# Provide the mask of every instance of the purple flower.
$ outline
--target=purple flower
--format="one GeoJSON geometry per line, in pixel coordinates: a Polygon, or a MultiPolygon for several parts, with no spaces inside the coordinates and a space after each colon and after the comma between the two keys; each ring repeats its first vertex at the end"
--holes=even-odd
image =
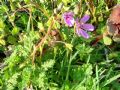
{"type": "Polygon", "coordinates": [[[85,38],[89,38],[89,36],[87,32],[88,31],[93,31],[94,30],[94,26],[91,24],[89,24],[85,23],[89,20],[90,16],[88,15],[84,15],[79,21],[77,18],[76,23],[76,34],[79,36],[83,36],[85,38]]]}
{"type": "Polygon", "coordinates": [[[65,12],[63,15],[64,22],[70,27],[72,27],[74,24],[74,16],[73,18],[74,14],[73,12],[65,12]]]}

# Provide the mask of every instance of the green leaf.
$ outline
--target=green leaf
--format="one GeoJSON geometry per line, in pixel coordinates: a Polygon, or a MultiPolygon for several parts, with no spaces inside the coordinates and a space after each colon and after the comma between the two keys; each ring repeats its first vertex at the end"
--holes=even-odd
{"type": "Polygon", "coordinates": [[[14,89],[17,84],[17,78],[19,77],[20,73],[16,73],[14,74],[13,74],[11,78],[7,81],[7,90],[14,90],[14,89]]]}
{"type": "Polygon", "coordinates": [[[28,85],[30,81],[30,77],[31,75],[32,69],[28,67],[24,68],[24,70],[22,72],[21,79],[22,77],[22,81],[23,82],[19,83],[19,89],[22,90],[26,87],[28,86],[26,85],[28,85]]]}
{"type": "Polygon", "coordinates": [[[8,36],[7,41],[8,42],[11,44],[16,44],[17,39],[13,36],[8,36]]]}
{"type": "Polygon", "coordinates": [[[3,29],[4,29],[5,26],[2,19],[0,19],[0,28],[3,29]]]}
{"type": "Polygon", "coordinates": [[[112,39],[111,38],[107,36],[103,36],[103,41],[105,45],[111,45],[112,43],[112,39]]]}
{"type": "Polygon", "coordinates": [[[12,31],[12,35],[16,35],[20,32],[19,31],[18,27],[14,27],[12,31]]]}
{"type": "Polygon", "coordinates": [[[12,11],[15,11],[16,7],[14,2],[13,4],[11,1],[10,6],[12,11]]]}
{"type": "Polygon", "coordinates": [[[27,24],[27,30],[25,31],[29,32],[30,30],[30,16],[27,24]]]}
{"type": "Polygon", "coordinates": [[[92,73],[92,65],[91,64],[88,64],[84,65],[84,67],[85,71],[84,69],[85,73],[85,75],[88,76],[92,75],[93,71],[92,73]]]}
{"type": "Polygon", "coordinates": [[[79,85],[74,89],[77,90],[86,90],[86,87],[79,85]]]}
{"type": "Polygon", "coordinates": [[[5,12],[8,12],[9,10],[7,6],[5,5],[2,6],[2,7],[5,12]]]}
{"type": "Polygon", "coordinates": [[[46,71],[50,68],[52,68],[55,62],[55,60],[50,60],[48,61],[47,61],[42,64],[42,68],[46,71]]]}
{"type": "Polygon", "coordinates": [[[25,3],[28,4],[30,3],[30,0],[24,0],[25,3]]]}
{"type": "Polygon", "coordinates": [[[120,74],[117,75],[105,81],[103,86],[105,86],[109,84],[113,81],[120,77],[120,74]]]}

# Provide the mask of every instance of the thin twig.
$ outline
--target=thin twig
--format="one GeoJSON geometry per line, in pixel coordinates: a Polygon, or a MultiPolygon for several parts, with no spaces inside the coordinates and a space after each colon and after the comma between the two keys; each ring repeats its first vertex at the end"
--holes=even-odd
{"type": "Polygon", "coordinates": [[[31,54],[32,58],[32,64],[34,64],[35,56],[36,53],[39,47],[40,48],[43,44],[44,42],[47,38],[50,33],[51,30],[54,24],[54,19],[52,17],[51,23],[48,29],[46,34],[43,38],[38,44],[38,45],[34,47],[33,53],[31,54]]]}

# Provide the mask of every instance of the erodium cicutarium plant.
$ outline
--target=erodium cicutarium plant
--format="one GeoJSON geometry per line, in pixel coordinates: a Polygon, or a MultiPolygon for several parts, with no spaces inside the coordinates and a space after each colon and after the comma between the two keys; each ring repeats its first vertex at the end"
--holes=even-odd
{"type": "Polygon", "coordinates": [[[78,19],[74,20],[74,13],[72,12],[66,12],[63,14],[63,18],[65,23],[66,24],[70,27],[72,27],[75,23],[76,30],[76,34],[79,36],[81,36],[87,39],[88,38],[90,37],[88,33],[86,32],[90,31],[94,31],[94,26],[91,24],[86,23],[90,18],[90,16],[86,14],[87,15],[84,15],[81,19],[77,18],[78,19]]]}

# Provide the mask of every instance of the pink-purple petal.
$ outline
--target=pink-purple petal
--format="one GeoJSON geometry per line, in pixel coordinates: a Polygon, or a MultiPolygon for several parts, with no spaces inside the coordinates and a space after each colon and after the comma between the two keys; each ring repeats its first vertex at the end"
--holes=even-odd
{"type": "Polygon", "coordinates": [[[82,28],[88,31],[94,31],[94,26],[91,24],[84,24],[83,23],[82,28]]]}
{"type": "Polygon", "coordinates": [[[64,22],[70,27],[72,27],[74,24],[74,16],[73,18],[74,14],[73,12],[65,12],[63,15],[64,22]]]}
{"type": "Polygon", "coordinates": [[[72,27],[74,24],[74,19],[67,19],[69,20],[64,20],[65,23],[70,27],[72,27]]]}
{"type": "Polygon", "coordinates": [[[79,28],[80,29],[76,29],[76,32],[78,36],[82,36],[87,39],[89,38],[89,36],[87,32],[79,28]]]}
{"type": "Polygon", "coordinates": [[[83,16],[80,20],[80,22],[85,23],[89,20],[90,16],[86,14],[86,15],[83,16]]]}
{"type": "Polygon", "coordinates": [[[87,32],[81,29],[80,31],[81,35],[82,36],[87,39],[89,38],[89,36],[87,32]]]}
{"type": "Polygon", "coordinates": [[[76,29],[76,34],[79,36],[81,36],[80,30],[78,29],[76,29]]]}
{"type": "Polygon", "coordinates": [[[73,26],[74,24],[74,18],[73,18],[69,21],[71,22],[70,26],[73,26]]]}

